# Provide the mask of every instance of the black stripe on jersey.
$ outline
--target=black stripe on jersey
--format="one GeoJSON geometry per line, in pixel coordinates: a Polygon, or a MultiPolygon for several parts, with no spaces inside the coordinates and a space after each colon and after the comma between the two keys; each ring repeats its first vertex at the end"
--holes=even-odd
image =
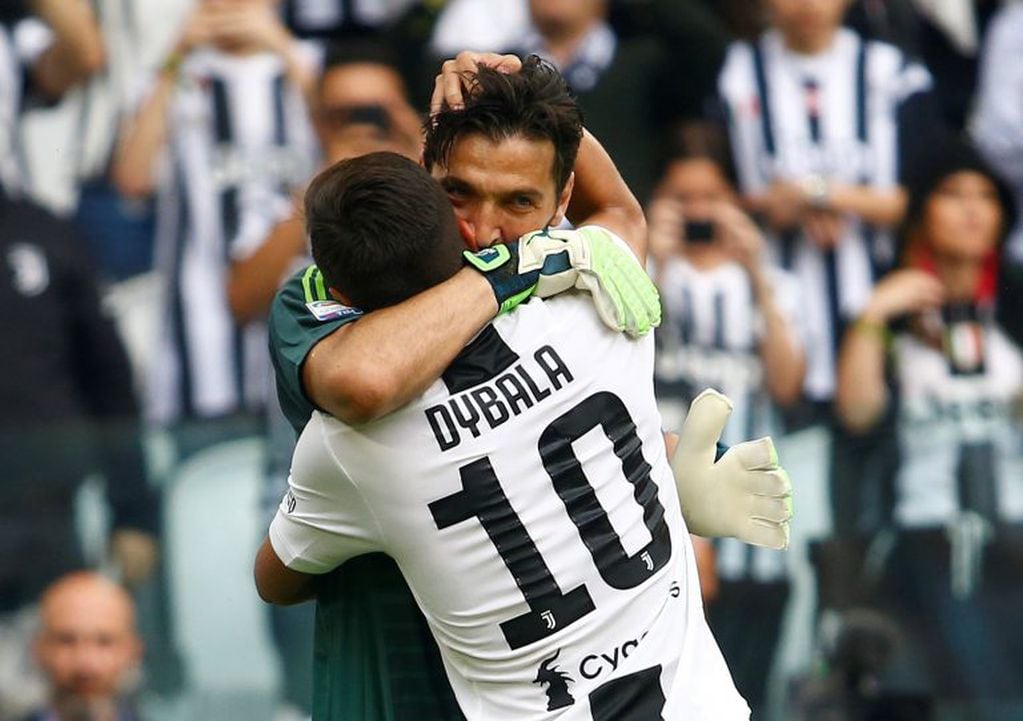
{"type": "Polygon", "coordinates": [[[174,248],[173,265],[169,285],[171,296],[171,330],[178,368],[178,387],[181,405],[180,410],[181,417],[188,418],[194,416],[190,355],[182,293],[182,271],[185,248],[189,238],[190,214],[189,199],[182,169],[179,164],[175,162],[175,181],[178,204],[178,215],[174,248]]]}
{"type": "Polygon", "coordinates": [[[832,334],[832,341],[836,351],[840,344],[843,328],[843,324],[839,296],[839,284],[836,251],[833,247],[822,251],[822,256],[825,272],[825,289],[832,334]]]}
{"type": "Polygon", "coordinates": [[[452,395],[476,386],[497,376],[518,361],[519,357],[503,340],[493,327],[488,325],[478,336],[463,349],[448,368],[443,372],[442,379],[452,395]]]}
{"type": "Polygon", "coordinates": [[[286,144],[286,133],[285,108],[284,104],[285,98],[285,83],[286,79],[284,75],[277,75],[273,81],[272,95],[274,124],[273,129],[274,144],[278,146],[282,146],[286,144]]]}
{"type": "MultiPolygon", "coordinates": [[[[215,152],[224,152],[232,143],[234,136],[231,120],[230,107],[226,83],[222,78],[214,77],[211,81],[211,97],[213,108],[214,139],[217,147],[215,152]]],[[[223,240],[224,261],[230,263],[232,245],[238,230],[239,219],[238,208],[238,190],[236,186],[230,185],[221,190],[219,202],[223,240]]]]}
{"type": "Polygon", "coordinates": [[[688,345],[692,343],[695,324],[693,305],[693,296],[690,288],[687,287],[683,289],[683,308],[679,326],[680,330],[680,339],[683,345],[688,345]]]}
{"type": "Polygon", "coordinates": [[[719,350],[726,350],[726,345],[724,333],[725,319],[725,309],[724,311],[725,298],[723,293],[715,293],[713,300],[713,320],[714,324],[713,347],[719,350]]]}
{"type": "Polygon", "coordinates": [[[666,700],[660,681],[662,666],[659,665],[609,681],[588,694],[593,721],[662,721],[666,700]]]}
{"type": "Polygon", "coordinates": [[[770,157],[775,154],[775,143],[770,106],[770,92],[767,80],[763,52],[759,41],[751,42],[752,55],[755,77],[760,106],[760,119],[765,151],[770,157]]]}
{"type": "Polygon", "coordinates": [[[867,107],[866,72],[867,44],[861,38],[857,57],[856,78],[856,118],[857,138],[865,144],[869,138],[867,107]]]}

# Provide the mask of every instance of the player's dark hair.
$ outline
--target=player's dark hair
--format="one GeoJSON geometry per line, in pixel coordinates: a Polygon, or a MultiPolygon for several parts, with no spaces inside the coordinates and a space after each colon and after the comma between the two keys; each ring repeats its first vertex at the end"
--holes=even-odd
{"type": "Polygon", "coordinates": [[[377,152],[339,162],[323,171],[312,181],[305,195],[305,219],[314,258],[328,285],[344,294],[353,305],[367,311],[395,304],[452,276],[461,266],[461,252],[464,248],[450,202],[442,188],[423,168],[403,156],[389,152],[377,152]]]}
{"type": "Polygon", "coordinates": [[[554,146],[555,155],[552,171],[558,193],[563,190],[574,166],[583,130],[582,114],[566,83],[554,66],[534,55],[526,58],[520,72],[506,74],[484,66],[466,77],[465,107],[461,111],[445,108],[427,123],[424,150],[424,164],[428,170],[436,164],[446,166],[455,143],[464,136],[476,134],[481,135],[494,142],[518,136],[534,140],[550,140],[554,146]]]}

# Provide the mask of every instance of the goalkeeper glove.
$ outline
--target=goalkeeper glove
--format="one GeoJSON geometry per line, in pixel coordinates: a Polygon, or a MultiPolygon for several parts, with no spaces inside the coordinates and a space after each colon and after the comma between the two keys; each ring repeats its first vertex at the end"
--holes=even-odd
{"type": "Polygon", "coordinates": [[[686,523],[691,533],[709,537],[734,537],[747,543],[777,549],[787,548],[789,540],[789,520],[792,515],[791,483],[785,470],[780,467],[773,443],[769,437],[734,445],[715,463],[717,442],[732,410],[731,402],[722,394],[708,388],[693,400],[682,429],[679,444],[671,463],[686,523]]]}
{"type": "Polygon", "coordinates": [[[597,226],[585,226],[574,230],[547,230],[525,235],[520,242],[520,270],[542,268],[535,293],[538,297],[545,298],[575,288],[588,291],[593,297],[598,314],[604,323],[615,330],[636,337],[644,335],[661,323],[660,299],[655,286],[628,246],[611,232],[597,226]]]}
{"type": "Polygon", "coordinates": [[[522,240],[509,244],[497,244],[474,253],[470,251],[463,251],[463,258],[466,264],[480,272],[491,285],[499,308],[498,314],[510,311],[530,296],[536,287],[540,272],[539,266],[523,272],[520,271],[519,250],[522,240]]]}

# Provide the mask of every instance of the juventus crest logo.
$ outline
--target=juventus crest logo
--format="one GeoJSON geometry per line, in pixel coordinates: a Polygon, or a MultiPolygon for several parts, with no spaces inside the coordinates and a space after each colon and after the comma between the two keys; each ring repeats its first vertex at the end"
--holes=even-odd
{"type": "Polygon", "coordinates": [[[556,628],[557,624],[556,620],[551,610],[545,610],[541,612],[541,617],[544,621],[548,630],[553,630],[556,628]]]}
{"type": "Polygon", "coordinates": [[[648,571],[654,571],[654,564],[649,552],[645,551],[641,553],[641,558],[644,562],[648,571]]]}
{"type": "Polygon", "coordinates": [[[552,711],[574,705],[574,699],[568,690],[568,683],[575,683],[572,678],[553,664],[560,654],[560,648],[554,655],[544,660],[540,663],[536,677],[533,682],[547,687],[545,691],[548,698],[547,710],[552,711]]]}

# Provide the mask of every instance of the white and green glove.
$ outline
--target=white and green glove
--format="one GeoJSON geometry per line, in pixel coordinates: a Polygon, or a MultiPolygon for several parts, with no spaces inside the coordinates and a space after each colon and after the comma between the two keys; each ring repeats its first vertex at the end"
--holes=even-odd
{"type": "Polygon", "coordinates": [[[615,330],[636,337],[644,335],[661,323],[661,305],[657,289],[629,247],[612,232],[597,226],[585,226],[572,230],[545,230],[524,235],[519,242],[519,272],[542,269],[534,293],[539,298],[549,297],[573,288],[589,291],[593,297],[598,314],[604,323],[615,330]]]}
{"type": "Polygon", "coordinates": [[[682,428],[678,447],[671,462],[686,524],[691,533],[708,537],[733,537],[750,544],[777,549],[787,548],[789,540],[789,520],[792,516],[792,491],[789,476],[780,465],[770,436],[734,445],[715,463],[718,440],[732,410],[729,398],[709,388],[694,399],[682,428]]]}

